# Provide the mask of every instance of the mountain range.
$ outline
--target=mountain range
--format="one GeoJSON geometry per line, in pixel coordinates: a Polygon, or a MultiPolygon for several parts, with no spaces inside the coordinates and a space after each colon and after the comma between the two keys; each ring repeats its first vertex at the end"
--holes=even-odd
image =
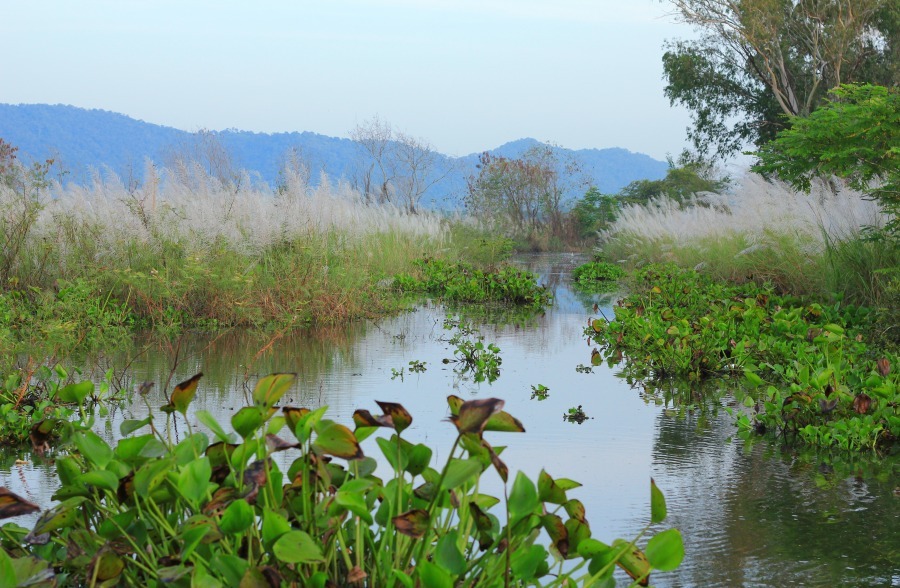
{"type": "MultiPolygon", "coordinates": [[[[54,158],[67,173],[66,180],[82,183],[90,181],[92,169],[109,169],[125,180],[132,178],[140,180],[147,157],[158,163],[165,162],[168,154],[190,143],[194,133],[138,120],[114,112],[63,105],[29,104],[0,104],[0,138],[18,147],[20,156],[38,161],[54,158]]],[[[361,156],[359,145],[350,139],[327,136],[310,132],[260,133],[229,129],[212,133],[229,154],[235,166],[255,172],[270,185],[275,185],[280,167],[288,150],[296,150],[311,170],[311,182],[317,182],[320,170],[335,179],[352,177],[361,156]]],[[[553,146],[559,161],[574,160],[589,183],[604,193],[615,193],[634,180],[657,179],[665,176],[667,164],[645,155],[618,148],[572,150],[553,146]]],[[[433,186],[421,202],[426,207],[453,208],[460,204],[468,176],[476,174],[480,153],[456,158],[437,153],[436,169],[452,169],[445,180],[433,186]]],[[[520,157],[526,150],[542,143],[526,137],[486,151],[494,155],[512,158],[520,157]]]]}

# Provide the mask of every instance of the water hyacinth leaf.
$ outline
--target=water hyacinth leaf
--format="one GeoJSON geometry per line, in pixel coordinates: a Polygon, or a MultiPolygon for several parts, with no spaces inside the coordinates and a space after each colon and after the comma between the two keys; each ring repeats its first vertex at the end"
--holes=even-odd
{"type": "Polygon", "coordinates": [[[406,453],[398,449],[397,444],[397,438],[395,434],[390,440],[382,437],[376,438],[376,442],[379,446],[388,462],[395,471],[399,469],[402,470],[408,465],[408,459],[406,453]]]}
{"type": "Polygon", "coordinates": [[[886,377],[890,374],[891,368],[890,361],[886,358],[879,358],[876,362],[877,371],[882,377],[886,377]]]}
{"type": "Polygon", "coordinates": [[[508,467],[499,457],[498,453],[486,441],[482,440],[483,445],[484,445],[489,453],[491,462],[500,477],[505,484],[508,480],[508,467]]]}
{"type": "Polygon", "coordinates": [[[256,567],[249,567],[240,581],[239,588],[272,588],[272,586],[261,569],[256,567]]]}
{"type": "Polygon", "coordinates": [[[108,546],[104,546],[95,556],[90,565],[88,574],[92,577],[101,582],[105,582],[115,579],[121,574],[125,567],[125,561],[113,549],[108,546]]]}
{"type": "Polygon", "coordinates": [[[617,539],[613,543],[612,547],[621,553],[616,563],[621,568],[634,580],[638,582],[640,586],[648,586],[651,566],[645,555],[640,549],[621,539],[617,539]]]}
{"type": "Polygon", "coordinates": [[[12,560],[7,554],[5,550],[0,550],[0,585],[13,587],[18,586],[18,583],[15,572],[12,565],[12,560]]]}
{"type": "Polygon", "coordinates": [[[244,499],[237,499],[232,502],[224,511],[218,525],[221,531],[226,534],[238,534],[244,532],[254,523],[255,517],[253,509],[244,499]]]}
{"type": "Polygon", "coordinates": [[[96,488],[100,488],[114,492],[118,489],[119,478],[112,471],[102,470],[93,470],[85,473],[81,476],[81,482],[96,488]]]}
{"type": "Polygon", "coordinates": [[[429,465],[433,454],[432,449],[423,444],[416,444],[410,448],[407,453],[408,461],[405,470],[413,476],[421,475],[429,465]]]}
{"type": "Polygon", "coordinates": [[[43,419],[33,424],[29,432],[29,437],[33,449],[37,454],[42,455],[50,449],[50,441],[54,432],[61,421],[58,419],[43,419]]]}
{"type": "Polygon", "coordinates": [[[552,514],[547,514],[540,517],[541,524],[546,531],[551,540],[553,548],[565,559],[569,551],[569,536],[568,531],[563,521],[558,515],[552,514]]]}
{"type": "Polygon", "coordinates": [[[225,431],[212,414],[205,410],[200,410],[195,413],[196,418],[203,424],[211,430],[218,440],[227,443],[231,443],[235,440],[233,434],[226,433],[225,431]]]}
{"type": "Polygon", "coordinates": [[[265,438],[266,445],[269,452],[276,452],[299,447],[299,444],[295,443],[290,443],[273,434],[267,434],[265,438]]]}
{"type": "Polygon", "coordinates": [[[504,401],[496,398],[488,398],[486,399],[478,399],[465,402],[459,407],[458,414],[451,415],[451,420],[456,426],[460,434],[471,433],[480,434],[484,429],[489,418],[501,410],[504,405],[504,401]]]}
{"type": "Polygon", "coordinates": [[[82,404],[86,398],[94,393],[95,387],[93,382],[88,380],[73,384],[70,384],[58,390],[57,396],[61,402],[70,403],[82,404]]]}
{"type": "Polygon", "coordinates": [[[547,553],[543,546],[537,545],[531,545],[530,547],[518,550],[513,554],[511,567],[516,579],[528,582],[536,578],[540,565],[546,558],[547,553]]]}
{"type": "Polygon", "coordinates": [[[210,568],[217,570],[222,574],[226,581],[226,586],[239,586],[240,582],[248,567],[247,561],[237,556],[223,553],[215,553],[210,562],[210,568]]]}
{"type": "Polygon", "coordinates": [[[354,423],[356,429],[362,428],[366,428],[389,427],[390,425],[385,421],[383,417],[374,417],[368,410],[362,409],[356,409],[352,416],[354,423]]]}
{"type": "Polygon", "coordinates": [[[454,584],[453,579],[449,572],[437,565],[427,561],[418,562],[415,568],[418,579],[421,586],[431,588],[453,588],[454,584]]]}
{"type": "Polygon", "coordinates": [[[418,539],[424,535],[428,527],[430,518],[427,511],[420,509],[414,509],[392,518],[391,520],[397,531],[405,535],[418,539]]]}
{"type": "Polygon", "coordinates": [[[572,489],[578,488],[582,486],[582,484],[576,481],[566,478],[555,478],[555,484],[560,488],[565,491],[572,489]]]}
{"type": "Polygon", "coordinates": [[[321,421],[316,428],[317,435],[313,445],[319,452],[348,460],[357,459],[362,459],[364,455],[360,446],[352,431],[344,425],[331,421],[321,421]]]}
{"type": "Polygon", "coordinates": [[[465,572],[466,568],[466,560],[463,554],[458,547],[458,535],[457,531],[449,531],[438,540],[434,555],[434,562],[455,576],[459,576],[465,572]]]}
{"type": "Polygon", "coordinates": [[[667,515],[667,508],[665,498],[661,490],[657,486],[651,477],[651,522],[655,524],[664,521],[667,515]]]}
{"type": "Polygon", "coordinates": [[[35,537],[49,532],[55,530],[68,527],[72,525],[77,521],[81,514],[81,504],[87,500],[83,497],[74,497],[64,501],[52,508],[44,512],[35,524],[33,530],[29,533],[29,537],[35,537]]]}
{"type": "Polygon", "coordinates": [[[369,525],[373,524],[372,516],[362,494],[342,489],[335,494],[335,503],[340,506],[358,516],[369,525]]]}
{"type": "Polygon", "coordinates": [[[548,502],[555,504],[562,505],[566,503],[567,498],[564,490],[557,485],[553,479],[545,470],[541,470],[538,479],[538,491],[539,499],[543,502],[548,502]]]}
{"type": "Polygon", "coordinates": [[[253,397],[254,402],[259,406],[263,406],[268,409],[276,405],[290,387],[295,382],[297,375],[294,373],[276,373],[264,377],[259,380],[254,388],[253,397]]]}
{"type": "Polygon", "coordinates": [[[409,427],[413,419],[409,412],[400,404],[396,403],[376,401],[380,408],[384,411],[384,415],[389,418],[394,429],[399,433],[409,427]]]}
{"type": "Polygon", "coordinates": [[[396,569],[392,571],[392,579],[398,581],[405,588],[414,588],[414,581],[410,576],[403,572],[396,569]]]}
{"type": "Polygon", "coordinates": [[[209,459],[204,456],[184,465],[178,474],[177,487],[180,494],[190,503],[194,505],[199,504],[201,498],[205,497],[210,483],[210,478],[212,471],[209,459]]]}
{"type": "Polygon", "coordinates": [[[148,462],[135,472],[134,481],[134,488],[136,492],[142,496],[149,496],[151,491],[155,489],[166,477],[169,471],[173,469],[175,464],[173,459],[161,459],[148,462]]]}
{"type": "Polygon", "coordinates": [[[37,512],[41,510],[39,506],[21,497],[4,487],[0,487],[0,519],[3,519],[37,512]]]}
{"type": "Polygon", "coordinates": [[[519,521],[535,512],[540,503],[538,498],[538,494],[532,481],[520,471],[517,475],[513,485],[512,492],[510,493],[508,503],[511,527],[519,521]]]}
{"type": "Polygon", "coordinates": [[[296,430],[297,425],[303,417],[311,412],[310,409],[298,407],[286,406],[281,409],[289,428],[293,434],[296,430]]]}
{"type": "Polygon", "coordinates": [[[72,440],[75,445],[83,457],[92,464],[102,469],[105,468],[113,456],[113,451],[105,441],[92,431],[88,430],[86,431],[79,431],[74,434],[72,440]]]}
{"type": "Polygon", "coordinates": [[[566,521],[565,525],[568,535],[570,557],[574,557],[581,542],[590,538],[591,534],[589,525],[584,521],[573,518],[571,518],[566,521]]]}
{"type": "Polygon", "coordinates": [[[682,561],[684,556],[684,547],[681,533],[676,529],[669,529],[659,533],[649,540],[646,549],[646,558],[653,567],[662,571],[670,571],[676,569],[682,561]]]}
{"type": "Polygon", "coordinates": [[[259,408],[253,406],[251,407],[245,407],[241,409],[232,417],[231,422],[234,429],[241,437],[245,439],[251,436],[263,423],[265,419],[262,412],[259,408]]]}
{"type": "Polygon", "coordinates": [[[594,366],[600,366],[602,362],[602,355],[597,349],[593,349],[591,355],[591,364],[594,366]]]}
{"type": "Polygon", "coordinates": [[[320,547],[315,542],[310,535],[302,531],[293,530],[284,534],[276,540],[273,546],[273,552],[278,559],[283,562],[296,564],[318,562],[325,561],[320,547]]]}
{"type": "Polygon", "coordinates": [[[745,378],[750,385],[755,388],[760,386],[764,383],[761,377],[754,372],[750,370],[745,368],[744,373],[745,378]]]}
{"type": "Polygon", "coordinates": [[[476,477],[482,470],[481,464],[476,459],[452,459],[448,465],[446,473],[441,486],[441,490],[451,490],[460,486],[476,477]]]}
{"type": "Polygon", "coordinates": [[[181,527],[181,531],[180,536],[184,544],[181,553],[181,559],[186,560],[190,557],[190,553],[198,543],[209,544],[221,540],[223,536],[223,532],[215,520],[208,515],[201,514],[189,517],[181,527]]]}
{"type": "Polygon", "coordinates": [[[570,499],[563,506],[568,515],[572,518],[586,523],[585,513],[586,514],[584,505],[578,499],[570,499]]]}
{"type": "Polygon", "coordinates": [[[279,538],[291,530],[290,522],[282,514],[266,508],[263,514],[262,535],[263,543],[269,548],[279,538]]]}
{"type": "Polygon", "coordinates": [[[206,457],[208,457],[211,465],[214,469],[220,466],[227,465],[228,459],[234,452],[238,445],[236,444],[221,442],[219,442],[208,446],[205,452],[206,457]]]}
{"type": "Polygon", "coordinates": [[[520,421],[505,411],[500,411],[489,418],[484,428],[484,431],[501,432],[525,432],[524,427],[520,421]]]}
{"type": "Polygon", "coordinates": [[[135,431],[147,425],[152,421],[152,417],[148,417],[140,420],[132,419],[125,419],[120,426],[120,432],[123,437],[126,437],[135,431]]]}
{"type": "MultiPolygon", "coordinates": [[[[55,588],[57,581],[54,570],[50,567],[50,563],[35,557],[20,557],[8,560],[12,571],[13,579],[11,584],[0,584],[4,586],[10,586],[34,588],[55,588]]],[[[0,563],[0,580],[3,580],[6,573],[1,571],[4,564],[0,563]]],[[[1,550],[2,556],[6,556],[5,551],[1,550]]]]}
{"type": "Polygon", "coordinates": [[[189,405],[195,396],[198,383],[203,374],[199,373],[189,379],[178,384],[174,388],[170,397],[169,405],[182,414],[186,416],[186,411],[189,405]]]}

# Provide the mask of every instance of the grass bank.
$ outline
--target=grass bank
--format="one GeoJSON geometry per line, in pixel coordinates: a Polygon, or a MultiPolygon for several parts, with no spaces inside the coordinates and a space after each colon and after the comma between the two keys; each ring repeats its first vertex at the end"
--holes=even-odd
{"type": "Polygon", "coordinates": [[[412,260],[444,250],[449,237],[445,220],[428,213],[410,214],[391,206],[369,206],[350,186],[323,178],[318,186],[310,186],[302,175],[287,173],[277,191],[255,183],[249,174],[225,183],[197,167],[177,173],[148,164],[145,183],[138,187],[125,186],[118,178],[97,176],[89,186],[30,181],[24,170],[21,182],[0,184],[0,234],[3,238],[0,269],[0,328],[23,335],[46,327],[43,317],[63,317],[72,331],[97,322],[106,330],[142,326],[164,330],[245,326],[283,326],[336,322],[383,313],[397,305],[393,294],[378,286],[379,281],[408,268],[412,260]]]}

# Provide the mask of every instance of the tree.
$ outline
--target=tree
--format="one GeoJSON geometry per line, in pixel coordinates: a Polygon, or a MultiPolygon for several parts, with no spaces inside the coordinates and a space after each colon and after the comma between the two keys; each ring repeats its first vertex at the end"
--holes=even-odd
{"type": "Polygon", "coordinates": [[[685,150],[679,157],[677,161],[671,157],[667,158],[669,166],[665,178],[658,180],[636,180],[624,187],[619,193],[619,198],[625,203],[645,204],[653,198],[667,197],[679,202],[683,202],[695,194],[706,192],[720,192],[728,186],[730,179],[718,176],[714,167],[709,163],[697,158],[685,150]]]}
{"type": "Polygon", "coordinates": [[[364,163],[356,178],[356,186],[368,200],[382,203],[390,202],[403,207],[411,213],[415,213],[423,196],[433,186],[445,178],[452,169],[448,166],[441,169],[439,155],[428,142],[392,128],[390,123],[380,120],[377,116],[358,125],[350,133],[350,137],[361,147],[364,163]]]}
{"type": "Polygon", "coordinates": [[[514,159],[483,153],[480,158],[477,175],[468,177],[465,202],[472,215],[508,226],[512,231],[521,234],[532,235],[548,227],[553,235],[562,235],[564,220],[564,198],[581,182],[579,170],[573,159],[561,164],[552,146],[540,145],[527,150],[520,158],[514,159]]]}
{"type": "Polygon", "coordinates": [[[900,228],[897,217],[900,212],[900,89],[869,85],[843,85],[831,91],[831,99],[807,117],[792,117],[791,128],[781,132],[775,140],[762,147],[757,153],[759,160],[753,170],[765,174],[774,174],[798,188],[808,191],[812,178],[833,175],[845,179],[854,187],[872,194],[893,217],[889,229],[896,233],[900,228]]]}
{"type": "Polygon", "coordinates": [[[572,207],[570,213],[578,232],[578,236],[583,239],[596,236],[597,232],[605,229],[616,220],[622,202],[614,195],[604,194],[592,185],[586,192],[572,207]]]}
{"type": "Polygon", "coordinates": [[[761,146],[786,127],[791,117],[808,115],[820,105],[829,89],[846,82],[868,82],[891,86],[900,82],[900,5],[894,0],[670,0],[681,18],[702,33],[698,40],[672,42],[663,56],[666,95],[673,104],[682,104],[692,111],[693,125],[687,134],[700,154],[725,157],[738,151],[749,141],[761,146]]]}

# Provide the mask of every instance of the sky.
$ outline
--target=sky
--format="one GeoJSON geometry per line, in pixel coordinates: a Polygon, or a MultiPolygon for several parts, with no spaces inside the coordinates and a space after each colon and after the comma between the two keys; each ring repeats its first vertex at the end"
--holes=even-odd
{"type": "Polygon", "coordinates": [[[188,130],[233,128],[258,132],[310,131],[340,138],[374,116],[452,156],[479,152],[525,136],[575,149],[621,147],[662,159],[683,149],[689,117],[685,109],[670,106],[663,93],[661,57],[666,40],[691,36],[690,28],[675,21],[669,3],[659,0],[274,0],[257,1],[201,0],[27,0],[0,4],[0,37],[5,56],[0,62],[0,102],[63,104],[114,111],[148,122],[188,130]]]}

